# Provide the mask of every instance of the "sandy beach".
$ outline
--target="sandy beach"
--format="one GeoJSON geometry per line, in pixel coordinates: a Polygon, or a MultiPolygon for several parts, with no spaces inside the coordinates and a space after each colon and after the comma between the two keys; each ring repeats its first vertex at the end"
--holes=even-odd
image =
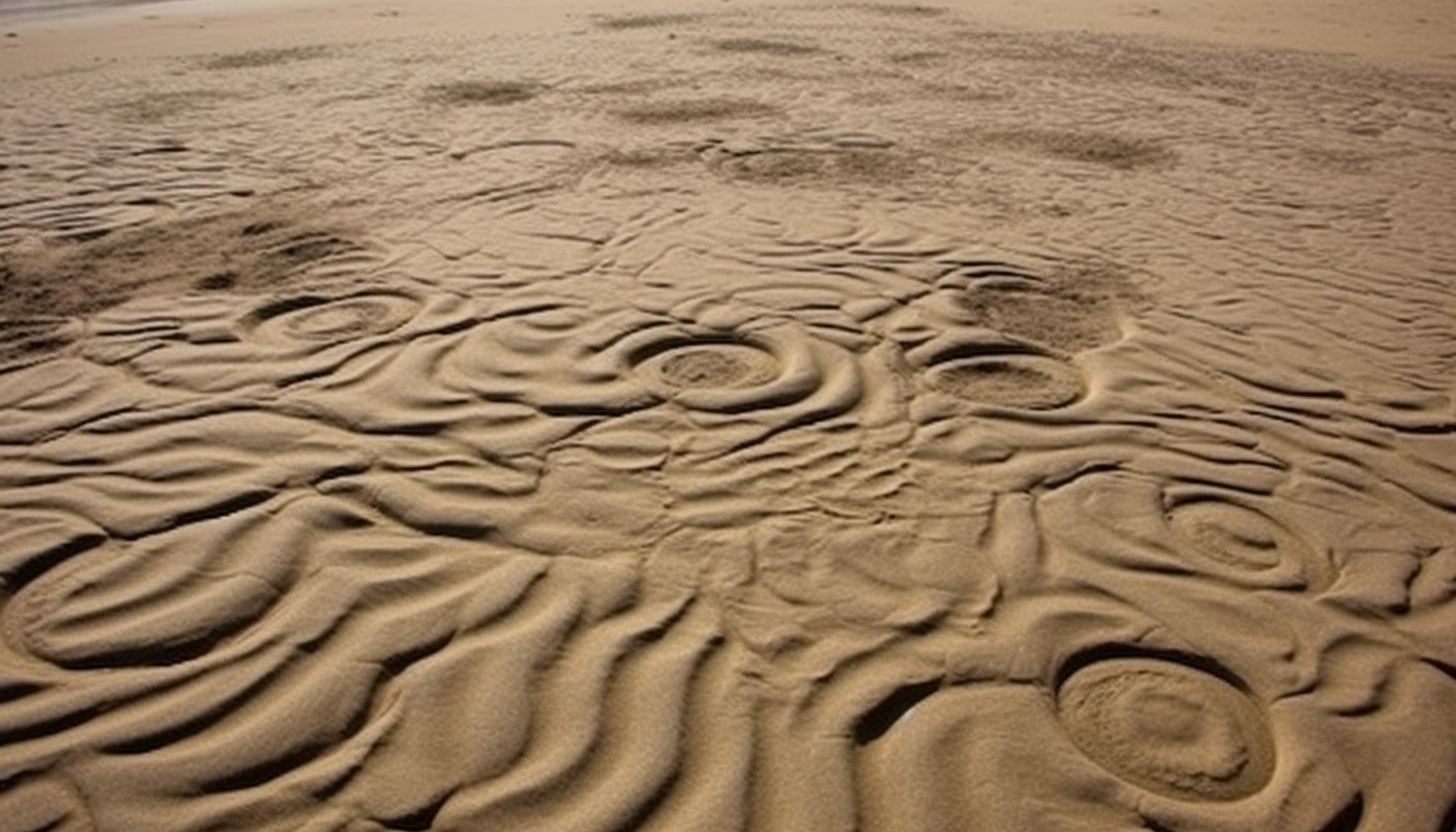
{"type": "Polygon", "coordinates": [[[268,0],[176,0],[81,9],[0,7],[0,832],[729,832],[1452,832],[1456,827],[1456,113],[1456,8],[1444,0],[897,3],[268,0]]]}

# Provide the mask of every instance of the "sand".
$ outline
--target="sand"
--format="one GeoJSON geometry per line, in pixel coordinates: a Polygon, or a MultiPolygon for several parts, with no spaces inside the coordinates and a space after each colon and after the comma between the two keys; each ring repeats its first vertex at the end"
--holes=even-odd
{"type": "Polygon", "coordinates": [[[1450,832],[1456,822],[1456,303],[1456,10],[1447,3],[1076,2],[926,5],[386,3],[180,1],[74,15],[1,18],[0,166],[0,832],[519,830],[1450,832]]]}

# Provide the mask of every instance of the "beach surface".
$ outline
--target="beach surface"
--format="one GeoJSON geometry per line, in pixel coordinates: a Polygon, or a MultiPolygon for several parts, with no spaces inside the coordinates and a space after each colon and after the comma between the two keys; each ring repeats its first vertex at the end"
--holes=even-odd
{"type": "Polygon", "coordinates": [[[774,3],[176,0],[84,8],[0,1],[0,832],[365,832],[517,830],[579,832],[1451,832],[1456,819],[1456,93],[1456,8],[1443,1],[774,3]]]}

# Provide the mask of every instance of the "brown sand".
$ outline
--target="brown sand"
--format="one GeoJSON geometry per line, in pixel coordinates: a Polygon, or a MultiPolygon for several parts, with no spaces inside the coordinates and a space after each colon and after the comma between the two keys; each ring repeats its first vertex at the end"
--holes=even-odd
{"type": "Polygon", "coordinates": [[[1014,2],[964,8],[747,2],[573,6],[435,0],[399,5],[307,1],[253,9],[190,1],[1,24],[0,163],[0,832],[519,830],[1450,832],[1456,825],[1456,136],[1456,13],[1449,2],[1014,2]]]}

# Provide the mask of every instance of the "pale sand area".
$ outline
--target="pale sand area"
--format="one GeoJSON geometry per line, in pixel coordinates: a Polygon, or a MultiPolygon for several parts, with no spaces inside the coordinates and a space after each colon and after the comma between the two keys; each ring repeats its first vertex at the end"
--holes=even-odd
{"type": "Polygon", "coordinates": [[[378,3],[182,1],[63,17],[1,19],[0,139],[0,832],[511,830],[915,832],[1452,832],[1456,819],[1456,58],[1456,10],[1447,2],[1034,2],[981,5],[378,3]]]}

